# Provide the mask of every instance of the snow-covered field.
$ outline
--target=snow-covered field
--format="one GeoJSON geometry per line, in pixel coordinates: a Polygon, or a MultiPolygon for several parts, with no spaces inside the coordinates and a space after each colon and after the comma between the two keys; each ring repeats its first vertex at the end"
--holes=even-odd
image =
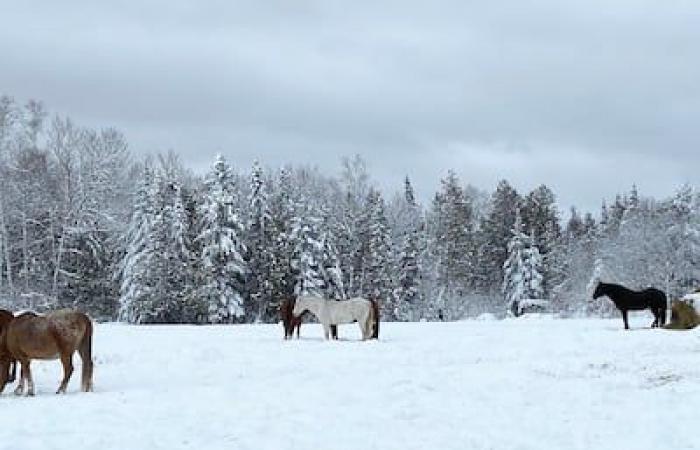
{"type": "MultiPolygon", "coordinates": [[[[68,395],[54,395],[61,374],[58,361],[33,363],[37,397],[15,397],[8,387],[0,398],[0,448],[5,449],[374,449],[667,449],[700,448],[700,434],[697,427],[700,402],[700,333],[642,329],[623,332],[621,320],[526,319],[443,323],[383,324],[380,342],[360,342],[357,326],[341,326],[342,342],[322,342],[320,325],[304,325],[301,340],[283,342],[281,326],[154,326],[98,325],[95,340],[95,393],[79,393],[79,357],[68,395]]],[[[633,326],[649,326],[650,315],[636,316],[633,326]]]]}

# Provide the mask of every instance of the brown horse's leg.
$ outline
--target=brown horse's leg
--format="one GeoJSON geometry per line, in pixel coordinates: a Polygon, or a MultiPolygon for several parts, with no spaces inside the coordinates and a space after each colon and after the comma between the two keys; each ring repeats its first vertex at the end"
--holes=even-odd
{"type": "Polygon", "coordinates": [[[87,324],[85,333],[78,347],[78,351],[80,355],[82,362],[81,387],[83,392],[93,392],[93,372],[92,349],[92,342],[93,328],[92,323],[89,318],[85,317],[86,323],[87,324]]]}
{"type": "MultiPolygon", "coordinates": [[[[300,336],[301,318],[300,317],[296,324],[296,334],[298,340],[300,338],[300,336]]],[[[293,334],[293,329],[292,331],[292,336],[293,334]]],[[[290,334],[290,338],[292,337],[290,334]]]]}
{"type": "Polygon", "coordinates": [[[57,394],[65,393],[66,391],[67,385],[73,372],[72,353],[66,354],[62,352],[60,360],[63,366],[64,376],[62,381],[56,393],[57,394]]]}
{"type": "Polygon", "coordinates": [[[337,325],[330,325],[331,335],[332,339],[337,340],[338,340],[338,330],[337,325]]]}

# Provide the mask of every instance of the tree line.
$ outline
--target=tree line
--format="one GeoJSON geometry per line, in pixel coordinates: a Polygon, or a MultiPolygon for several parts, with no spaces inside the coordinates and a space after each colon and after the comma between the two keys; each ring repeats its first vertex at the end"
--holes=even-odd
{"type": "Polygon", "coordinates": [[[522,194],[504,179],[490,193],[465,183],[451,170],[441,181],[436,195],[424,204],[417,199],[409,178],[393,192],[383,192],[373,183],[366,163],[358,156],[342,159],[339,174],[328,174],[306,165],[272,168],[256,163],[251,167],[236,167],[235,151],[215,158],[206,174],[196,174],[184,167],[175,153],[143,158],[130,154],[124,134],[111,128],[97,130],[77,125],[67,117],[50,117],[40,102],[32,101],[22,105],[3,95],[0,106],[0,302],[13,309],[80,308],[100,320],[122,320],[134,323],[231,323],[276,321],[279,300],[301,294],[343,299],[358,296],[380,299],[383,320],[450,320],[487,313],[517,315],[530,305],[566,315],[607,314],[611,306],[589,298],[593,283],[601,278],[635,287],[658,286],[675,296],[696,288],[700,274],[700,199],[691,186],[681,185],[670,199],[641,197],[634,186],[601,205],[600,211],[583,213],[574,207],[562,215],[553,190],[544,185],[522,194]]]}

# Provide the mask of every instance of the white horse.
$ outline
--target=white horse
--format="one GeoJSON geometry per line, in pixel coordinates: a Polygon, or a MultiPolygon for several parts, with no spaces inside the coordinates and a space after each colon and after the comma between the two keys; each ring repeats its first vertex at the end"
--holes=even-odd
{"type": "Polygon", "coordinates": [[[293,316],[298,317],[307,310],[316,316],[323,326],[325,339],[328,340],[330,335],[330,326],[334,325],[351,323],[357,321],[362,334],[362,340],[366,340],[372,337],[375,318],[374,317],[374,310],[370,301],[366,299],[358,297],[347,300],[339,301],[331,300],[320,297],[306,296],[301,296],[297,298],[293,311],[293,316]]]}

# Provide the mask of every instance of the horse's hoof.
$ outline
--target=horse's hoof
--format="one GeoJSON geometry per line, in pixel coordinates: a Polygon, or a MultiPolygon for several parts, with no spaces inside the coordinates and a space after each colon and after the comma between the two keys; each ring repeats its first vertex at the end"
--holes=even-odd
{"type": "Polygon", "coordinates": [[[15,395],[20,396],[23,394],[23,390],[21,389],[15,389],[14,392],[15,395]]]}

